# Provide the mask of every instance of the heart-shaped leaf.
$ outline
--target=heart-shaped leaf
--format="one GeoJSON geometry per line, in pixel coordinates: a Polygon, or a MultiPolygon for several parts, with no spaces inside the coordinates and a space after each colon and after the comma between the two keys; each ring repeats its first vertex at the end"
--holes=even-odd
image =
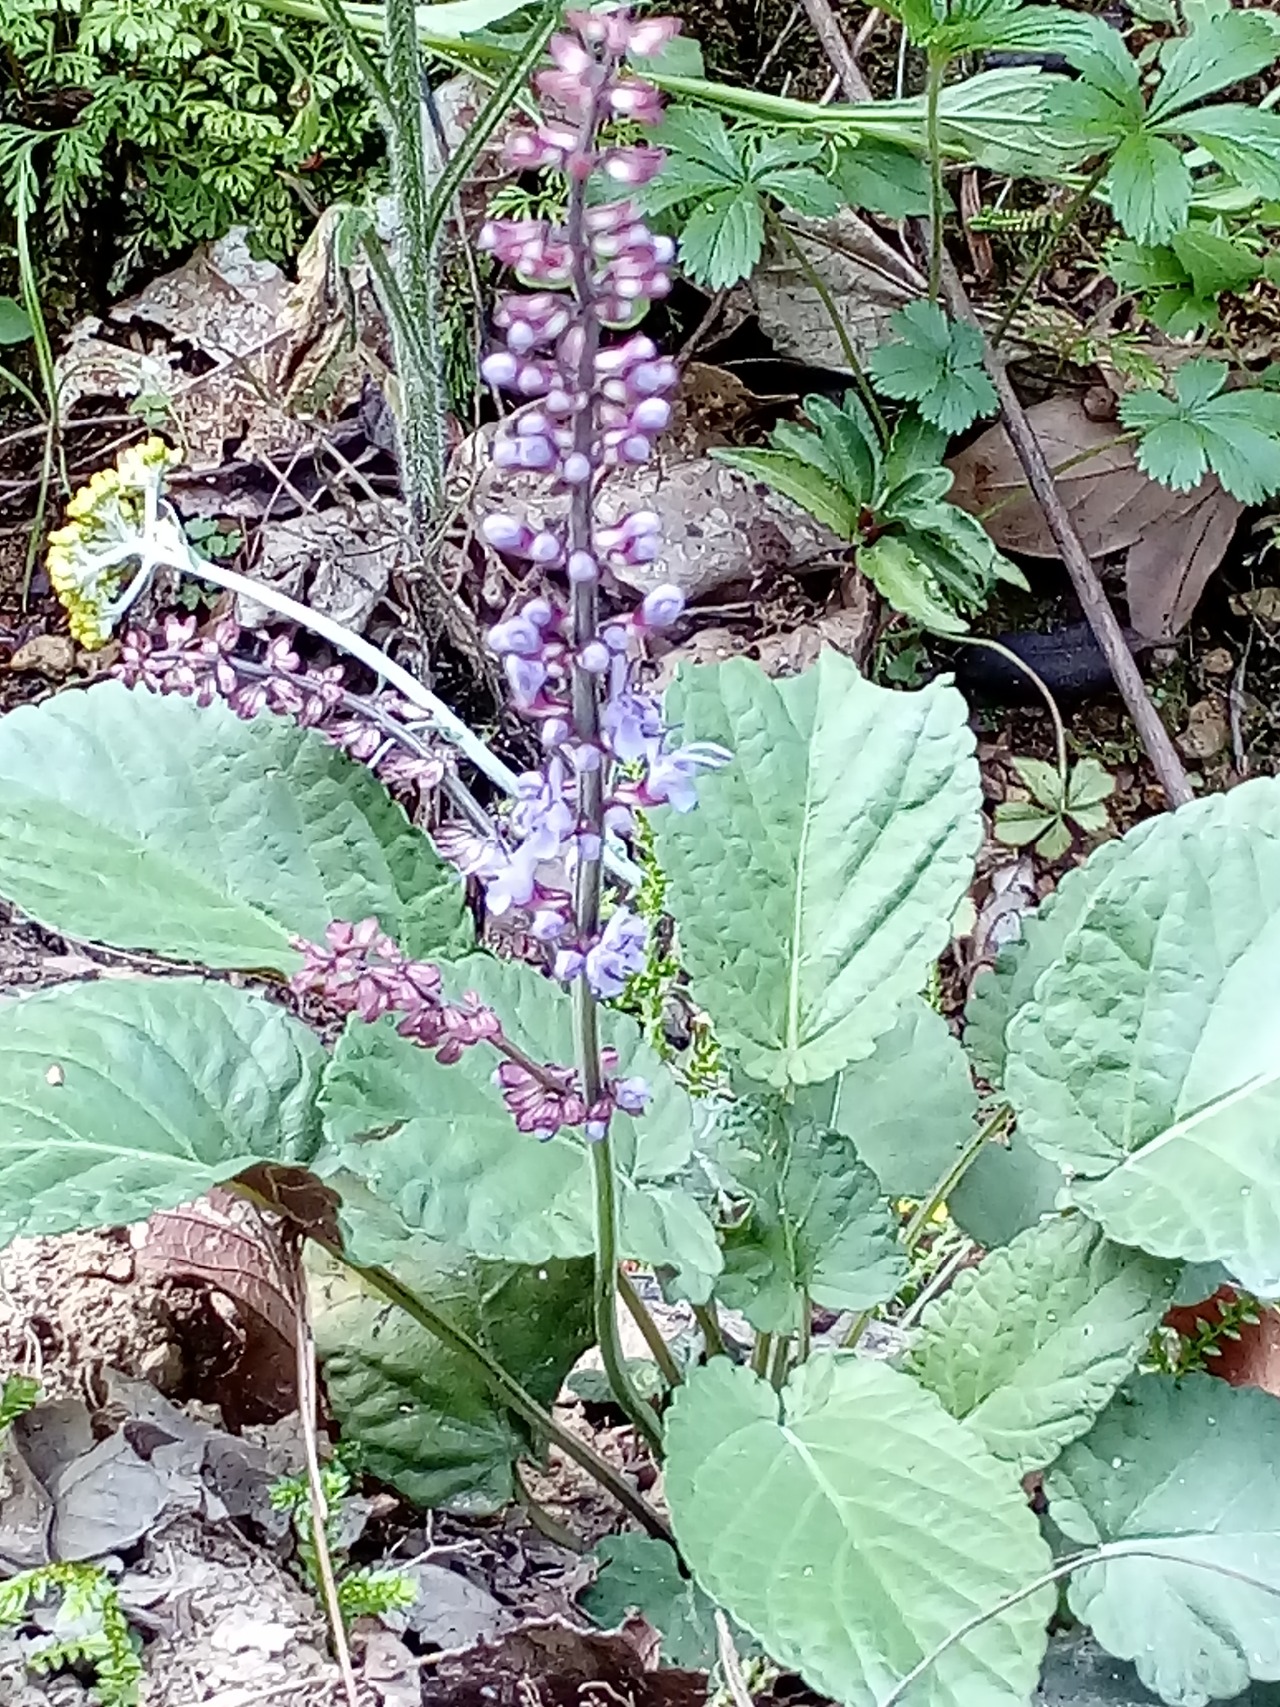
{"type": "Polygon", "coordinates": [[[1280,1292],[1280,993],[1274,970],[1280,950],[1280,782],[1262,778],[1155,820],[1112,852],[1086,906],[1036,979],[1031,997],[1008,1026],[1007,1090],[1019,1113],[1020,1129],[1032,1146],[1070,1176],[1071,1197],[1119,1243],[1194,1262],[1221,1261],[1249,1290],[1266,1297],[1280,1292]]]}
{"type": "Polygon", "coordinates": [[[1253,1388],[1234,1388],[1210,1376],[1192,1375],[1176,1380],[1146,1375],[1115,1399],[1087,1437],[1069,1446],[1045,1483],[1053,1519],[1069,1539],[1085,1546],[1112,1545],[1116,1555],[1074,1573],[1069,1590],[1070,1606],[1110,1654],[1133,1661],[1143,1682],[1171,1704],[1237,1696],[1251,1679],[1280,1679],[1280,1626],[1276,1588],[1280,1581],[1280,1488],[1274,1468],[1280,1453],[1280,1400],[1253,1388]]]}
{"type": "Polygon", "coordinates": [[[695,1371],[677,1392],[667,1421],[665,1489],[680,1547],[702,1588],[760,1641],[772,1658],[847,1707],[873,1707],[915,1666],[982,1610],[992,1614],[942,1652],[912,1686],[911,1699],[921,1707],[1024,1707],[1036,1680],[1054,1596],[1048,1587],[1002,1607],[1046,1570],[1050,1556],[1011,1469],[991,1457],[968,1429],[909,1377],[879,1362],[818,1355],[796,1369],[781,1394],[743,1368],[720,1358],[695,1371]]]}

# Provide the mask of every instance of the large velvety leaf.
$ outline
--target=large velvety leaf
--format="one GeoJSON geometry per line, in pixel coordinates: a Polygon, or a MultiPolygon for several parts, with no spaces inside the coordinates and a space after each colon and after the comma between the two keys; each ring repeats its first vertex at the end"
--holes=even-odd
{"type": "MultiPolygon", "coordinates": [[[[594,1248],[591,1164],[583,1141],[564,1133],[543,1144],[518,1132],[492,1081],[497,1058],[482,1046],[469,1050],[455,1066],[442,1067],[431,1053],[401,1038],[390,1021],[371,1027],[352,1021],[340,1041],[326,1076],[323,1100],[332,1155],[394,1206],[409,1228],[458,1245],[481,1258],[527,1263],[586,1255],[594,1248]]],[[[713,1228],[693,1198],[675,1182],[693,1151],[690,1100],[644,1043],[634,1020],[607,1012],[601,1016],[603,1040],[619,1050],[619,1076],[643,1075],[652,1087],[654,1100],[642,1118],[616,1117],[612,1130],[620,1176],[620,1224],[625,1256],[680,1269],[685,1290],[704,1300],[721,1262],[713,1228]]],[[[565,1064],[575,1059],[569,996],[532,968],[477,954],[446,970],[447,988],[455,994],[474,989],[498,1010],[508,1036],[541,1062],[565,1064]]]]}
{"type": "Polygon", "coordinates": [[[717,1158],[753,1199],[748,1215],[724,1235],[724,1271],[716,1286],[718,1297],[731,1308],[741,1310],[757,1331],[794,1333],[799,1329],[802,1297],[834,1310],[865,1310],[892,1297],[906,1275],[906,1257],[876,1175],[862,1162],[849,1138],[781,1112],[774,1120],[761,1122],[754,1132],[742,1130],[736,1145],[723,1145],[717,1158]]]}
{"type": "Polygon", "coordinates": [[[1275,1591],[1280,1582],[1280,1484],[1274,1470],[1280,1451],[1280,1400],[1253,1388],[1232,1388],[1212,1377],[1193,1375],[1180,1380],[1143,1376],[1114,1400],[1087,1437],[1068,1448],[1046,1482],[1052,1517],[1068,1538],[1085,1546],[1117,1543],[1117,1556],[1078,1571],[1071,1580],[1069,1604],[1109,1653],[1134,1661],[1141,1680],[1169,1702],[1191,1704],[1238,1695],[1251,1678],[1280,1679],[1280,1622],[1275,1591]],[[1270,1591],[1204,1567],[1208,1563],[1273,1586],[1270,1591]],[[1122,1556],[1126,1541],[1149,1552],[1122,1556]]]}
{"type": "Polygon", "coordinates": [[[948,1209],[957,1225],[987,1251],[1009,1243],[1016,1235],[1059,1209],[1064,1184],[1059,1169],[1032,1149],[1023,1136],[1016,1132],[986,1141],[948,1198],[948,1209]]]}
{"type": "Polygon", "coordinates": [[[1007,1087],[1027,1141],[1071,1177],[1071,1196],[1117,1242],[1192,1261],[1221,1261],[1250,1290],[1267,1297],[1280,1292],[1280,992],[1274,969],[1280,949],[1280,782],[1261,779],[1156,820],[1142,837],[1127,838],[1078,922],[1036,982],[1032,998],[1008,1027],[1007,1087]]]}
{"type": "MultiPolygon", "coordinates": [[[[1050,1557],[1014,1475],[908,1376],[872,1360],[817,1356],[796,1370],[780,1395],[747,1370],[716,1358],[678,1389],[668,1419],[665,1488],[680,1548],[703,1589],[753,1634],[773,1658],[846,1707],[871,1707],[948,1635],[1041,1575],[1050,1557]]],[[[1042,1590],[992,1616],[946,1650],[913,1686],[911,1700],[922,1707],[1023,1707],[1035,1683],[1053,1594],[1042,1590]]]]}
{"type": "Polygon", "coordinates": [[[70,985],[0,1004],[0,1247],[18,1235],[54,1234],[82,1228],[135,1222],[197,1196],[262,1159],[306,1165],[320,1144],[316,1098],[324,1052],[315,1035],[278,1007],[227,985],[180,978],[140,979],[70,985]]]}
{"type": "Polygon", "coordinates": [[[906,1002],[895,1025],[878,1039],[873,1054],[848,1066],[833,1082],[799,1091],[795,1108],[852,1139],[860,1157],[876,1174],[887,1197],[923,1198],[942,1181],[959,1158],[972,1136],[978,1104],[964,1053],[943,1018],[921,998],[906,1002]]]}
{"type": "Polygon", "coordinates": [[[201,709],[189,701],[108,683],[14,711],[0,720],[0,892],[41,923],[72,935],[220,967],[293,969],[292,933],[319,939],[332,918],[355,920],[372,915],[413,954],[464,953],[472,935],[459,882],[374,777],[310,732],[269,714],[244,722],[220,703],[201,709]]]}
{"type": "MultiPolygon", "coordinates": [[[[329,1398],[345,1436],[357,1439],[369,1469],[422,1507],[446,1506],[473,1514],[498,1511],[516,1496],[512,1465],[530,1449],[526,1431],[493,1396],[471,1365],[349,1271],[319,1263],[312,1269],[311,1290],[316,1342],[329,1398]]],[[[589,1262],[548,1262],[532,1268],[477,1261],[456,1249],[418,1239],[411,1255],[397,1257],[396,1277],[478,1340],[542,1403],[551,1405],[572,1365],[592,1341],[589,1262]]]]}
{"type": "Polygon", "coordinates": [[[996,1457],[1012,1462],[1020,1473],[1048,1466],[1065,1444],[1085,1433],[1116,1389],[1132,1372],[1171,1295],[1176,1267],[1111,1244],[1093,1224],[1076,1217],[1051,1220],[1032,1228],[958,1278],[951,1290],[927,1309],[906,1367],[957,1417],[968,1421],[996,1457]]]}
{"type": "Polygon", "coordinates": [[[964,700],[951,686],[937,681],[918,693],[894,693],[871,684],[839,653],[827,650],[803,676],[774,681],[746,659],[681,672],[668,696],[667,717],[691,739],[717,741],[733,750],[732,764],[702,780],[697,813],[659,815],[658,849],[695,997],[712,1015],[718,1036],[749,1075],[779,1086],[821,1082],[870,1053],[877,1038],[895,1023],[899,1006],[922,988],[928,967],[949,941],[951,917],[970,880],[980,833],[979,782],[964,700]]]}

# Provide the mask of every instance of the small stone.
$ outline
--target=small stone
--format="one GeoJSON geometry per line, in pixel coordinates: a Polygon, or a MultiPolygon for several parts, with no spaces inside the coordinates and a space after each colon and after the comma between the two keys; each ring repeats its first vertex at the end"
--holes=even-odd
{"type": "Polygon", "coordinates": [[[1204,654],[1201,660],[1201,668],[1207,675],[1225,676],[1230,674],[1235,666],[1235,659],[1230,650],[1224,647],[1214,647],[1204,654]]]}
{"type": "Polygon", "coordinates": [[[1216,757],[1226,749],[1230,738],[1227,721],[1220,707],[1212,700],[1205,699],[1193,704],[1189,710],[1187,728],[1178,739],[1178,746],[1189,759],[1206,760],[1216,757]]]}
{"type": "Polygon", "coordinates": [[[51,678],[61,678],[71,673],[76,664],[76,646],[69,636],[41,633],[17,648],[9,660],[9,667],[11,671],[38,673],[51,678]]]}

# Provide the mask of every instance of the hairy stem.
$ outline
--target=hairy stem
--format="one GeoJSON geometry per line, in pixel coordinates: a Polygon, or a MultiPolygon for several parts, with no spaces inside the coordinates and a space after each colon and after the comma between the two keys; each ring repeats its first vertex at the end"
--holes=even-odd
{"type": "Polygon", "coordinates": [[[1056,701],[1047,684],[1035,669],[1010,648],[995,640],[984,636],[944,634],[934,631],[950,643],[975,646],[996,653],[1027,676],[1040,693],[1048,709],[1054,730],[1057,766],[1062,787],[1062,797],[1065,802],[1068,777],[1068,758],[1065,726],[1056,701]]]}
{"type": "Polygon", "coordinates": [[[405,326],[391,325],[400,389],[401,476],[416,547],[425,554],[432,525],[443,508],[444,428],[440,372],[435,335],[438,307],[437,256],[428,217],[430,199],[426,131],[423,119],[422,68],[415,0],[385,0],[386,87],[391,105],[384,116],[392,185],[400,220],[398,276],[408,324],[416,328],[416,338],[405,337],[405,326]]]}
{"type": "Polygon", "coordinates": [[[707,1357],[728,1355],[727,1348],[716,1316],[714,1304],[691,1306],[694,1318],[702,1332],[707,1357]]]}
{"type": "Polygon", "coordinates": [[[939,122],[939,102],[948,60],[945,54],[932,50],[928,56],[926,91],[926,139],[930,180],[929,300],[937,304],[941,294],[945,204],[939,122]]]}

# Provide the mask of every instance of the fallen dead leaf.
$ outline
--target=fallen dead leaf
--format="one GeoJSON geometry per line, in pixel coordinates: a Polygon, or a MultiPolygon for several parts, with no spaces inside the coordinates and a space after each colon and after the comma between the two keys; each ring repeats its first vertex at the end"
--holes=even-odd
{"type": "Polygon", "coordinates": [[[1212,699],[1204,699],[1193,704],[1189,709],[1187,726],[1176,742],[1187,757],[1196,760],[1209,760],[1224,752],[1230,740],[1228,721],[1220,705],[1212,699]]]}
{"type": "MultiPolygon", "coordinates": [[[[1076,398],[1062,394],[1033,406],[1027,413],[1052,468],[1075,461],[1057,476],[1058,491],[1091,559],[1127,552],[1125,571],[1131,624],[1141,637],[1156,644],[1171,640],[1186,626],[1211,574],[1224,557],[1244,507],[1211,476],[1189,493],[1175,493],[1148,478],[1137,466],[1130,443],[1118,443],[1115,423],[1093,420],[1076,398]]],[[[956,479],[950,499],[981,519],[1000,550],[1034,558],[1058,558],[1058,550],[1042,511],[1026,485],[1023,468],[1002,426],[990,429],[948,463],[956,479]]]]}
{"type": "Polygon", "coordinates": [[[68,636],[57,634],[39,634],[18,647],[10,657],[8,666],[11,671],[37,673],[55,679],[66,677],[76,666],[76,646],[68,636]]]}

